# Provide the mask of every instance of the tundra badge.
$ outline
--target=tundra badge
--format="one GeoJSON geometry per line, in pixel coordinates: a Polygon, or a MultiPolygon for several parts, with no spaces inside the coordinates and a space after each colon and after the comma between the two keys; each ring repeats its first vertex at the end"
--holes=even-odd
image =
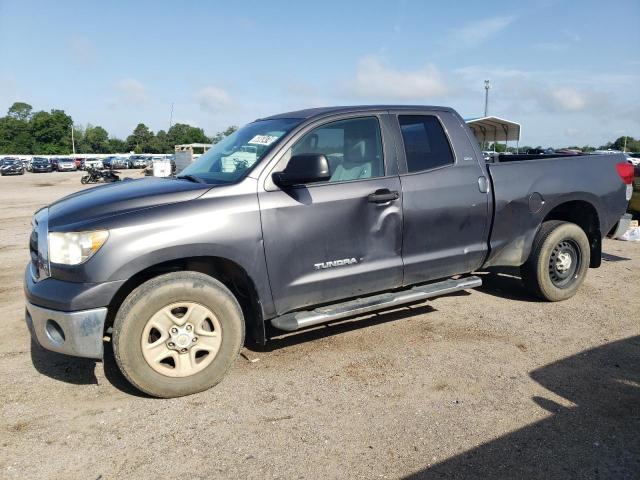
{"type": "Polygon", "coordinates": [[[358,264],[358,260],[355,258],[346,258],[348,259],[343,259],[330,261],[319,263],[314,264],[314,270],[318,270],[330,268],[338,266],[342,266],[354,264],[358,264]]]}

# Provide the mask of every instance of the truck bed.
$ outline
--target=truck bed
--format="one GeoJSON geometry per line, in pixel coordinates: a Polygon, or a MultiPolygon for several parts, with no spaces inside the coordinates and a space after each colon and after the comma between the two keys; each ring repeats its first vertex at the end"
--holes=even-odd
{"type": "Polygon", "coordinates": [[[616,164],[625,161],[622,154],[604,154],[600,155],[570,155],[560,156],[538,155],[503,155],[510,160],[486,164],[491,176],[494,206],[494,219],[490,236],[490,252],[485,265],[518,266],[523,264],[529,256],[533,238],[543,220],[552,216],[555,207],[568,201],[573,202],[582,216],[596,215],[600,229],[599,237],[606,235],[619,219],[619,212],[625,210],[625,188],[616,170],[616,164]]]}

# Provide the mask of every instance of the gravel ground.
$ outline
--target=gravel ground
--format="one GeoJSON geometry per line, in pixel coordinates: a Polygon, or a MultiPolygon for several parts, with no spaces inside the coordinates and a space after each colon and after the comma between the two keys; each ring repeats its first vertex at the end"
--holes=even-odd
{"type": "Polygon", "coordinates": [[[0,479],[228,478],[638,478],[640,460],[640,244],[606,240],[603,247],[607,255],[602,267],[591,271],[576,297],[556,304],[536,302],[525,293],[518,278],[508,273],[481,273],[486,283],[481,289],[280,338],[264,349],[244,349],[249,360],[241,357],[226,380],[212,390],[186,398],[163,400],[147,398],[134,391],[118,372],[111,355],[102,363],[48,353],[32,343],[23,320],[22,272],[28,260],[27,248],[31,214],[39,207],[81,188],[78,172],[0,177],[0,314],[5,328],[0,336],[0,479]]]}

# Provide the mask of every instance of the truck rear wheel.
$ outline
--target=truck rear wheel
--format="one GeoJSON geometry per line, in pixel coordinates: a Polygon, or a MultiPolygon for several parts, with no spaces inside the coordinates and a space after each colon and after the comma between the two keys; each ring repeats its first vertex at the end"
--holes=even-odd
{"type": "Polygon", "coordinates": [[[585,233],[578,225],[567,222],[554,220],[544,222],[535,237],[530,255],[526,262],[521,268],[522,279],[526,287],[532,294],[548,301],[558,301],[567,299],[573,296],[585,279],[590,261],[590,248],[588,239],[585,233]]]}
{"type": "Polygon", "coordinates": [[[112,338],[115,359],[124,376],[136,387],[149,395],[166,398],[177,397],[196,393],[212,387],[221,381],[235,361],[243,344],[245,331],[242,311],[235,297],[222,283],[207,275],[196,272],[175,272],[158,276],[144,283],[130,293],[121,306],[114,321],[112,338]]]}

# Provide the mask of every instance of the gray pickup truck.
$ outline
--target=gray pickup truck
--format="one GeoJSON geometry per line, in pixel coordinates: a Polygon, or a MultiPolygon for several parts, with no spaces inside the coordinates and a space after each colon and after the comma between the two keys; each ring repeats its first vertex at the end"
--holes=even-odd
{"type": "Polygon", "coordinates": [[[31,260],[25,272],[26,321],[34,337],[43,348],[75,356],[102,358],[106,337],[111,343],[117,364],[131,384],[152,396],[171,397],[202,391],[218,383],[233,364],[247,336],[257,343],[266,343],[270,334],[298,329],[479,286],[482,280],[469,272],[492,266],[520,266],[525,287],[542,299],[556,302],[573,296],[591,267],[600,266],[602,238],[614,227],[626,210],[633,175],[622,155],[575,156],[562,158],[506,157],[497,163],[486,164],[477,141],[460,116],[450,108],[418,106],[364,106],[309,109],[258,119],[223,140],[174,178],[130,180],[80,191],[39,210],[34,216],[30,246],[31,260]]]}

